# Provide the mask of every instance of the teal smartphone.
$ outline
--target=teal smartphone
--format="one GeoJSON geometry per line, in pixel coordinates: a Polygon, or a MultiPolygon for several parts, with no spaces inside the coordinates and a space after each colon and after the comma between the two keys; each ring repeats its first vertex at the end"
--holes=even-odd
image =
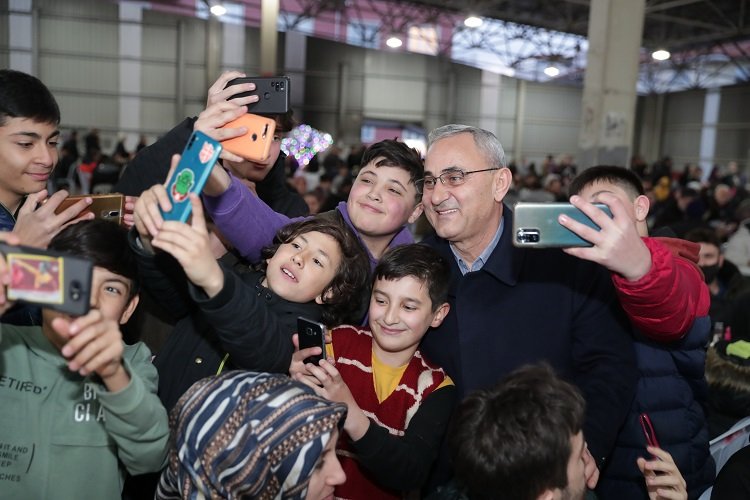
{"type": "MultiPolygon", "coordinates": [[[[518,247],[546,248],[555,247],[589,247],[594,245],[558,223],[558,215],[563,214],[598,231],[600,227],[581,211],[570,203],[528,203],[520,202],[514,207],[513,238],[513,244],[518,247]]],[[[613,214],[605,204],[595,204],[595,206],[602,210],[611,218],[613,214]]]]}
{"type": "Polygon", "coordinates": [[[173,208],[168,212],[162,212],[163,220],[174,220],[186,222],[192,209],[188,196],[191,192],[200,194],[222,149],[221,143],[212,139],[200,131],[194,131],[189,140],[184,150],[177,166],[167,185],[167,193],[173,208]]]}

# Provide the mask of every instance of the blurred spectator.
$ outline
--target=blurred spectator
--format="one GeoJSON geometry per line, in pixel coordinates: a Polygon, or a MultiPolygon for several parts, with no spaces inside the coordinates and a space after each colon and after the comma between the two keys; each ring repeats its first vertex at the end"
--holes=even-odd
{"type": "Polygon", "coordinates": [[[640,154],[635,154],[631,159],[630,165],[630,169],[641,179],[647,178],[648,174],[648,165],[640,154]]]}
{"type": "Polygon", "coordinates": [[[130,160],[131,156],[125,147],[124,143],[126,138],[120,137],[118,141],[111,157],[112,162],[116,165],[122,167],[130,160]]]}
{"type": "Polygon", "coordinates": [[[135,152],[136,154],[142,150],[144,148],[148,146],[148,142],[146,136],[144,135],[140,135],[138,143],[137,143],[135,152]]]}
{"type": "Polygon", "coordinates": [[[346,163],[350,170],[350,171],[361,166],[362,157],[366,149],[365,145],[359,144],[360,145],[353,146],[347,158],[347,162],[346,163]]]}
{"type": "Polygon", "coordinates": [[[553,196],[553,201],[560,202],[568,202],[566,194],[563,189],[562,181],[559,175],[555,174],[548,174],[544,180],[544,190],[549,193],[553,196]]]}
{"type": "Polygon", "coordinates": [[[310,215],[314,215],[319,213],[322,203],[322,198],[320,190],[317,189],[312,191],[305,193],[303,197],[309,208],[310,215]]]}
{"type": "Polygon", "coordinates": [[[93,127],[89,132],[84,138],[85,148],[84,161],[89,162],[91,161],[94,155],[94,152],[101,152],[101,148],[99,134],[99,130],[93,127]]]}
{"type": "Polygon", "coordinates": [[[750,266],[750,199],[746,199],[740,203],[735,211],[735,217],[739,224],[738,228],[735,233],[730,236],[725,248],[725,257],[739,267],[750,266]]]}
{"type": "Polygon", "coordinates": [[[61,149],[67,151],[71,158],[71,162],[75,162],[80,156],[78,145],[78,134],[77,130],[73,129],[70,133],[68,139],[64,142],[61,149]]]}
{"type": "Polygon", "coordinates": [[[725,258],[721,250],[721,241],[713,230],[706,228],[697,228],[690,231],[685,235],[686,239],[700,244],[699,266],[703,273],[705,282],[708,286],[711,296],[711,303],[709,314],[712,320],[712,331],[716,334],[723,335],[729,325],[734,302],[744,292],[750,290],[750,281],[741,274],[737,266],[725,258]]]}
{"type": "MultiPolygon", "coordinates": [[[[522,179],[523,184],[519,192],[518,201],[525,202],[551,202],[555,201],[555,196],[551,193],[543,189],[541,181],[539,177],[534,175],[529,175],[522,179]]],[[[553,176],[557,174],[549,174],[553,176]]]]}

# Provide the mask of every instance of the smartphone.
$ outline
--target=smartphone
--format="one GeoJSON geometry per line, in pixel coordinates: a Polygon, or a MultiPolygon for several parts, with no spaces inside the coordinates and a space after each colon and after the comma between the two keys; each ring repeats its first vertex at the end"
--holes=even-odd
{"type": "Polygon", "coordinates": [[[326,352],[325,338],[326,328],[324,324],[301,317],[297,317],[297,328],[299,344],[299,348],[302,349],[313,347],[321,347],[323,354],[308,357],[303,361],[306,363],[311,363],[318,365],[321,360],[325,358],[326,352]]]}
{"type": "Polygon", "coordinates": [[[643,413],[639,415],[639,421],[645,436],[647,445],[650,446],[660,448],[660,446],[650,418],[647,413],[643,413]]]}
{"type": "Polygon", "coordinates": [[[226,124],[224,128],[232,128],[247,127],[247,133],[241,136],[222,141],[222,145],[226,150],[246,159],[261,162],[267,160],[270,154],[270,148],[274,138],[276,124],[275,120],[265,117],[248,113],[226,124]]]}
{"type": "Polygon", "coordinates": [[[7,299],[48,307],[73,316],[81,316],[89,311],[93,264],[85,259],[57,252],[20,246],[12,246],[0,243],[0,250],[6,261],[11,278],[6,290],[7,299]]]}
{"type": "Polygon", "coordinates": [[[222,149],[222,145],[205,134],[199,131],[194,131],[187,144],[176,168],[169,180],[166,189],[173,208],[168,212],[162,212],[163,220],[175,220],[186,222],[192,209],[188,196],[191,192],[200,194],[222,149]]]}
{"type": "Polygon", "coordinates": [[[233,98],[254,95],[258,95],[259,101],[247,105],[248,112],[258,114],[284,114],[288,112],[290,107],[289,87],[290,83],[289,77],[283,76],[276,77],[243,77],[234,79],[228,82],[225,88],[234,85],[244,83],[254,83],[256,87],[255,91],[243,92],[234,95],[233,98]]]}
{"type": "MultiPolygon", "coordinates": [[[[593,245],[563,226],[558,221],[558,216],[563,213],[575,220],[595,229],[601,230],[592,220],[576,207],[569,203],[528,203],[520,202],[515,205],[513,225],[513,244],[518,247],[546,248],[551,247],[585,247],[593,245]]],[[[613,214],[605,204],[595,204],[595,206],[602,210],[611,218],[613,214]]]]}
{"type": "Polygon", "coordinates": [[[114,193],[108,194],[76,195],[69,196],[58,205],[54,212],[58,214],[82,199],[88,197],[92,198],[92,204],[86,209],[82,211],[80,215],[92,212],[96,218],[113,222],[122,225],[123,221],[125,199],[124,194],[114,193]]]}

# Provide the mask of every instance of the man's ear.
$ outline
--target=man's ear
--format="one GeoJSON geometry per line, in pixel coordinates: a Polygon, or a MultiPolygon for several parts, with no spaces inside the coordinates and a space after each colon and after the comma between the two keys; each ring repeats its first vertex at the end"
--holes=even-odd
{"type": "Polygon", "coordinates": [[[419,218],[423,211],[423,205],[420,201],[415,207],[408,219],[408,224],[413,224],[419,218]]]}
{"type": "Polygon", "coordinates": [[[641,222],[645,221],[648,215],[650,208],[650,201],[647,196],[643,195],[639,195],[634,201],[634,209],[635,215],[637,222],[641,222]]]}
{"type": "Polygon", "coordinates": [[[119,323],[124,325],[129,319],[132,315],[136,308],[139,302],[139,294],[135,294],[130,300],[124,309],[121,315],[119,323]]]}
{"type": "Polygon", "coordinates": [[[447,302],[440,305],[433,315],[433,319],[430,326],[434,328],[439,327],[450,310],[450,306],[447,302]]]}
{"type": "Polygon", "coordinates": [[[510,188],[512,184],[513,179],[511,171],[507,167],[503,167],[493,174],[493,186],[494,200],[501,203],[510,188]]]}

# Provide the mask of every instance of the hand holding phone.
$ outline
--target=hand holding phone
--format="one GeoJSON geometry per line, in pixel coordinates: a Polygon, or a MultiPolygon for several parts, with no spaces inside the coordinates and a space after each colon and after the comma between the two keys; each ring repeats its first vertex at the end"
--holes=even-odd
{"type": "Polygon", "coordinates": [[[235,85],[245,83],[253,83],[256,87],[255,91],[245,92],[241,92],[232,96],[233,99],[245,97],[252,95],[258,95],[258,101],[247,104],[248,113],[262,114],[267,115],[284,114],[288,112],[290,106],[289,89],[290,81],[289,77],[283,76],[277,76],[275,77],[240,77],[229,81],[225,88],[235,85]]]}
{"type": "MultiPolygon", "coordinates": [[[[582,238],[572,231],[561,225],[558,221],[559,215],[564,214],[572,219],[596,230],[601,230],[590,218],[579,209],[569,203],[526,203],[520,202],[514,208],[513,233],[514,237],[513,244],[518,247],[546,248],[553,247],[591,247],[592,243],[582,238]]],[[[611,218],[613,214],[605,204],[595,204],[596,207],[603,211],[611,218]]]]}
{"type": "Polygon", "coordinates": [[[62,253],[21,246],[12,246],[0,242],[0,252],[4,256],[10,279],[6,292],[7,300],[19,301],[53,309],[75,316],[85,315],[89,311],[93,264],[88,260],[62,253]]]}
{"type": "Polygon", "coordinates": [[[176,220],[182,222],[186,222],[192,210],[188,195],[192,192],[196,194],[200,194],[222,149],[222,145],[205,134],[199,131],[194,131],[189,140],[176,167],[167,184],[166,189],[172,207],[169,212],[161,211],[163,220],[176,220]]]}
{"type": "Polygon", "coordinates": [[[299,350],[314,347],[320,347],[322,350],[320,355],[311,356],[305,359],[303,363],[310,363],[318,365],[322,359],[325,359],[326,353],[326,349],[325,338],[326,328],[324,324],[301,317],[297,317],[299,350]]]}
{"type": "Polygon", "coordinates": [[[85,198],[92,198],[92,204],[82,211],[80,215],[89,213],[93,213],[94,218],[110,221],[122,225],[125,208],[125,196],[118,193],[111,193],[107,194],[73,195],[69,196],[59,204],[55,210],[55,214],[59,214],[72,205],[85,198]]]}

